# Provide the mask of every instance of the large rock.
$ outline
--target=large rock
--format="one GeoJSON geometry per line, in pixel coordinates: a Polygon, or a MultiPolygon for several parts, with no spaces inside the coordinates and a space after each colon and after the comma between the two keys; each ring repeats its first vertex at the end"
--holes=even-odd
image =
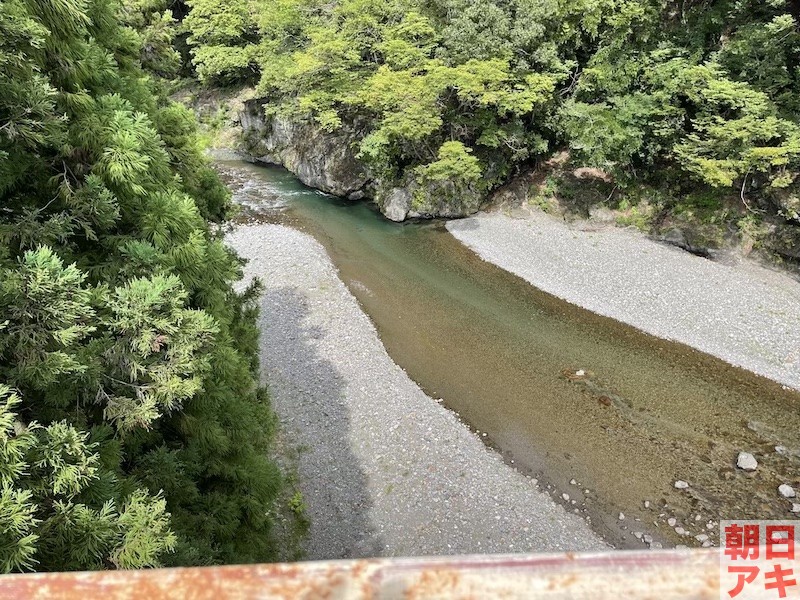
{"type": "Polygon", "coordinates": [[[458,218],[473,214],[479,210],[484,199],[484,195],[468,186],[458,185],[451,181],[434,181],[422,185],[411,176],[407,176],[397,186],[378,181],[374,200],[385,216],[393,221],[401,221],[407,218],[458,218]]]}
{"type": "Polygon", "coordinates": [[[239,120],[243,129],[244,149],[255,161],[283,166],[305,184],[328,193],[356,200],[373,199],[385,217],[395,221],[402,221],[408,218],[457,218],[471,215],[478,211],[486,197],[484,193],[468,186],[458,185],[450,181],[438,181],[422,186],[410,174],[397,181],[381,180],[357,156],[360,142],[366,134],[366,126],[358,123],[346,124],[334,132],[328,132],[316,124],[267,114],[264,109],[265,99],[246,100],[239,120]]]}
{"type": "Polygon", "coordinates": [[[447,180],[432,181],[422,186],[413,181],[406,185],[410,189],[413,198],[408,216],[412,217],[433,218],[459,218],[476,213],[480,208],[485,198],[484,194],[473,187],[447,180]]]}
{"type": "Polygon", "coordinates": [[[393,221],[402,221],[406,219],[410,210],[412,201],[412,195],[410,190],[406,187],[392,187],[385,195],[379,205],[384,215],[389,219],[393,221]]]}

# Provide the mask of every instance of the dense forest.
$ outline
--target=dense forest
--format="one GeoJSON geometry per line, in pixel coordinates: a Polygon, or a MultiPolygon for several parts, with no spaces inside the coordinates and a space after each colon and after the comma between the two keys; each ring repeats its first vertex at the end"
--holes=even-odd
{"type": "Polygon", "coordinates": [[[799,255],[800,189],[797,179],[800,163],[800,3],[784,0],[435,0],[275,0],[189,0],[190,10],[181,27],[198,77],[209,85],[250,84],[268,101],[266,110],[333,130],[357,126],[362,131],[359,152],[372,171],[389,180],[427,183],[446,180],[462,191],[489,192],[521,171],[567,149],[573,166],[597,167],[615,180],[601,194],[632,205],[646,197],[656,218],[659,211],[686,216],[687,220],[724,219],[737,228],[755,233],[762,222],[771,223],[771,236],[789,236],[778,245],[786,256],[799,255]]]}
{"type": "Polygon", "coordinates": [[[104,0],[2,0],[0,4],[0,357],[0,563],[3,570],[62,570],[208,564],[267,560],[271,557],[270,516],[281,477],[266,452],[273,426],[267,396],[258,386],[254,287],[239,295],[231,288],[242,267],[208,223],[226,217],[228,193],[205,161],[197,143],[194,117],[187,109],[168,100],[160,86],[141,69],[153,31],[125,25],[118,4],[104,0]]]}
{"type": "Polygon", "coordinates": [[[272,555],[271,523],[282,475],[268,457],[274,422],[257,370],[256,285],[236,294],[241,262],[223,243],[218,225],[229,215],[229,195],[203,156],[192,111],[170,100],[171,80],[193,78],[208,87],[253,87],[272,113],[334,131],[360,124],[359,157],[386,180],[442,181],[485,194],[557,153],[568,151],[572,164],[597,168],[612,179],[606,188],[626,202],[647,195],[664,209],[693,214],[725,212],[739,230],[768,222],[786,257],[800,252],[800,3],[795,0],[192,0],[139,0],[122,5],[110,0],[1,0],[0,5],[0,526],[0,564],[4,571],[127,568],[269,560],[272,555]]]}

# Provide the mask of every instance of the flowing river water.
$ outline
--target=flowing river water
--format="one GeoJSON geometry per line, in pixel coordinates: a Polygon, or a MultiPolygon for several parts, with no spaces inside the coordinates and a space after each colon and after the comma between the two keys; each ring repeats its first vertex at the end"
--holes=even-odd
{"type": "Polygon", "coordinates": [[[656,544],[698,546],[708,536],[716,543],[720,518],[792,518],[792,503],[777,494],[780,483],[800,484],[800,393],[677,343],[667,342],[557,299],[481,259],[451,236],[440,222],[395,224],[386,220],[370,204],[349,202],[308,189],[283,169],[220,160],[219,167],[244,210],[240,219],[284,223],[312,234],[327,250],[341,277],[375,325],[391,357],[433,398],[440,399],[515,467],[531,476],[569,510],[580,512],[608,542],[618,548],[642,547],[641,534],[651,535],[656,544]],[[756,454],[760,467],[751,474],[735,468],[740,449],[756,454]],[[690,482],[687,490],[675,489],[675,480],[690,482]]]}

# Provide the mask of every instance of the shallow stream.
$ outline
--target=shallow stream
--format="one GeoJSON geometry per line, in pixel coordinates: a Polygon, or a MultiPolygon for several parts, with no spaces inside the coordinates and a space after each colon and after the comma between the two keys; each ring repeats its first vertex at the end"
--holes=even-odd
{"type": "Polygon", "coordinates": [[[532,477],[559,502],[588,518],[595,529],[617,548],[643,547],[642,534],[651,535],[655,544],[699,546],[705,534],[716,544],[719,518],[791,518],[791,502],[778,496],[777,486],[787,482],[800,489],[800,393],[680,344],[668,342],[569,304],[480,259],[436,222],[398,224],[387,221],[371,205],[345,201],[308,189],[283,169],[256,166],[240,161],[220,161],[219,166],[244,210],[239,219],[285,223],[306,231],[324,245],[344,281],[374,323],[390,355],[433,399],[439,399],[518,469],[532,477]],[[736,469],[735,460],[740,449],[756,454],[760,466],[753,474],[736,469]],[[674,488],[675,480],[690,482],[687,491],[674,488]]]}

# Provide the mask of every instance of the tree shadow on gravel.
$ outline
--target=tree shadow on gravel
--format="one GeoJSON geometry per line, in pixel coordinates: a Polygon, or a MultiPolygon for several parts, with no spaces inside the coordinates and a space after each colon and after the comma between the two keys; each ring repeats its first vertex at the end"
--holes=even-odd
{"type": "Polygon", "coordinates": [[[372,505],[367,486],[367,479],[350,447],[350,413],[345,401],[346,383],[331,362],[319,355],[317,347],[326,332],[308,323],[308,299],[294,288],[266,289],[262,298],[261,333],[261,359],[262,375],[269,387],[273,407],[280,420],[284,438],[295,449],[298,485],[306,505],[310,526],[304,544],[305,558],[312,560],[372,557],[382,554],[384,543],[369,521],[369,511],[372,505]]]}

